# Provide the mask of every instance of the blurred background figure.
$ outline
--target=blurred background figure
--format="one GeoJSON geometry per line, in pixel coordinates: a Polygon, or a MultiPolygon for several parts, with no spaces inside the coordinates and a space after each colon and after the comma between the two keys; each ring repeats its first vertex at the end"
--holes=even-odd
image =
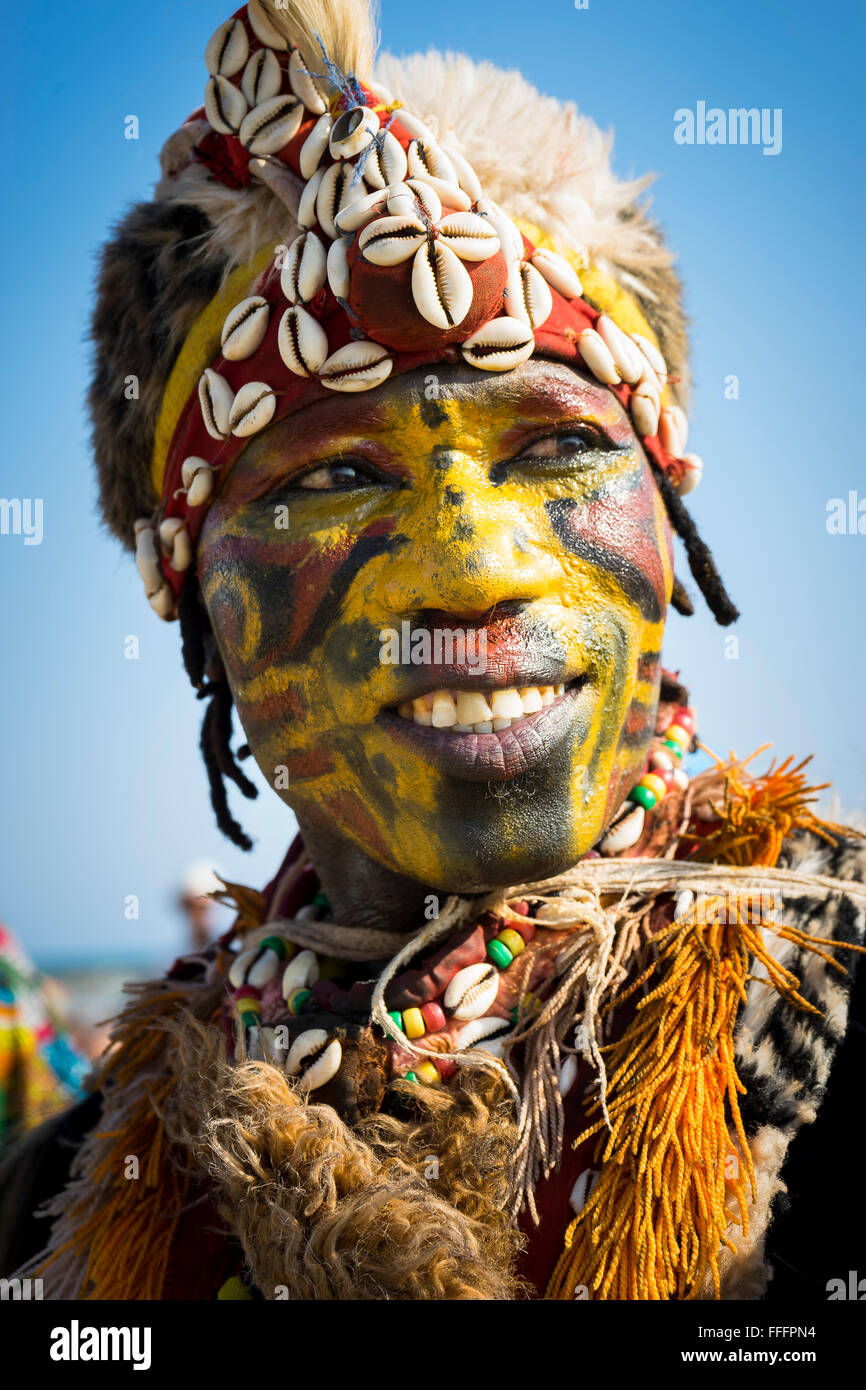
{"type": "Polygon", "coordinates": [[[38,971],[9,931],[0,924],[0,1148],[5,1147],[15,1136],[82,1098],[92,1053],[85,1047],[69,1017],[69,1002],[64,988],[56,981],[38,971]]]}
{"type": "Polygon", "coordinates": [[[215,923],[221,908],[208,895],[222,890],[222,885],[208,862],[202,860],[191,862],[184,875],[183,884],[178,902],[187,922],[188,943],[183,950],[199,951],[206,947],[217,933],[215,923]]]}

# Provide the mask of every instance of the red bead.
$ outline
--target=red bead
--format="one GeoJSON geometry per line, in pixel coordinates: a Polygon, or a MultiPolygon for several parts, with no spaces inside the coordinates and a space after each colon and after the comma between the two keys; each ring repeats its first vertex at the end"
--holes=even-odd
{"type": "Polygon", "coordinates": [[[246,998],[251,998],[257,1000],[261,1000],[262,993],[260,989],[247,985],[243,985],[234,992],[234,997],[238,1000],[246,998]]]}
{"type": "Polygon", "coordinates": [[[515,930],[523,939],[527,944],[533,939],[536,933],[536,929],[533,921],[522,921],[515,919],[508,919],[504,924],[505,927],[515,930]]]}
{"type": "Polygon", "coordinates": [[[423,1018],[428,1032],[437,1032],[446,1026],[446,1017],[440,1005],[435,1000],[420,1006],[420,1012],[423,1018]]]}
{"type": "Polygon", "coordinates": [[[433,1064],[437,1069],[442,1080],[447,1082],[456,1074],[457,1068],[457,1064],[450,1057],[442,1056],[437,1056],[432,1058],[433,1064]]]}
{"type": "Polygon", "coordinates": [[[693,717],[686,707],[680,707],[675,710],[672,722],[677,724],[689,733],[694,733],[695,726],[695,722],[693,717]]]}
{"type": "Polygon", "coordinates": [[[667,790],[670,791],[676,784],[674,777],[674,772],[670,770],[653,769],[654,774],[660,778],[664,783],[667,790]]]}

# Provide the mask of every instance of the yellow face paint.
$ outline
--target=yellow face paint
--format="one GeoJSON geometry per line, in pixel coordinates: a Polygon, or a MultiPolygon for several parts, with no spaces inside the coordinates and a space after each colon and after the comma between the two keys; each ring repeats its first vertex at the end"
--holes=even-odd
{"type": "Polygon", "coordinates": [[[562,870],[590,849],[643,767],[657,699],[662,632],[672,584],[670,536],[664,509],[626,414],[612,393],[563,365],[534,359],[513,373],[484,376],[458,366],[405,374],[366,396],[320,401],[256,438],[235,464],[207,517],[198,549],[202,590],[247,739],[264,774],[305,823],[327,827],[381,864],[442,891],[475,891],[562,870]],[[477,734],[437,732],[399,714],[400,706],[435,689],[474,691],[562,685],[563,696],[507,730],[477,734]],[[458,661],[448,660],[448,640],[456,640],[458,661]]]}

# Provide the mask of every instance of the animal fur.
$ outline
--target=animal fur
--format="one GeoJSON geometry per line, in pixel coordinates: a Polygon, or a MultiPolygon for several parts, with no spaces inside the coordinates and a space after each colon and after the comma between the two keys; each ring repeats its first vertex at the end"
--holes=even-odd
{"type": "MultiPolygon", "coordinates": [[[[112,532],[132,548],[134,521],[157,505],[149,473],[154,429],[165,384],[189,327],[233,267],[247,263],[263,245],[289,242],[300,229],[269,187],[256,182],[242,190],[227,189],[191,158],[194,145],[208,127],[199,120],[171,135],[161,155],[162,175],[151,201],[134,206],[103,250],[92,329],[95,357],[90,403],[102,514],[112,532]],[[140,380],[139,400],[125,399],[124,379],[134,373],[140,380]]],[[[595,262],[636,296],[657,333],[672,372],[682,378],[677,394],[685,401],[687,344],[679,283],[658,229],[637,202],[648,180],[618,181],[610,166],[611,139],[573,105],[542,96],[519,75],[460,55],[431,53],[403,59],[383,57],[377,74],[411,110],[431,119],[441,138],[457,142],[478,172],[486,191],[512,215],[525,217],[570,244],[585,245],[595,262]]],[[[362,0],[264,0],[264,7],[275,26],[300,47],[313,72],[322,58],[314,36],[318,32],[332,61],[366,81],[372,80],[376,36],[372,7],[362,0]]]]}

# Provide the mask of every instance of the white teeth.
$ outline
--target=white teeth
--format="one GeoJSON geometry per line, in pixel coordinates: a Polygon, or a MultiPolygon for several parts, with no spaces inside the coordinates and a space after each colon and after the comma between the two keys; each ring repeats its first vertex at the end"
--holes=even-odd
{"type": "Polygon", "coordinates": [[[487,734],[504,730],[553,703],[565,690],[564,683],[552,686],[528,687],[520,691],[512,688],[489,692],[440,690],[398,706],[398,715],[426,727],[442,728],[457,733],[487,734]]]}
{"type": "Polygon", "coordinates": [[[461,691],[457,693],[456,706],[457,721],[462,724],[473,725],[479,722],[492,720],[492,711],[482,693],[466,691],[461,691]]]}
{"type": "Polygon", "coordinates": [[[521,718],[523,713],[522,701],[516,689],[510,688],[505,690],[498,690],[493,692],[490,703],[493,716],[498,719],[508,719],[521,718]]]}
{"type": "Polygon", "coordinates": [[[456,705],[450,694],[446,692],[436,692],[433,699],[432,720],[433,727],[440,728],[447,728],[454,724],[457,719],[456,705]]]}

